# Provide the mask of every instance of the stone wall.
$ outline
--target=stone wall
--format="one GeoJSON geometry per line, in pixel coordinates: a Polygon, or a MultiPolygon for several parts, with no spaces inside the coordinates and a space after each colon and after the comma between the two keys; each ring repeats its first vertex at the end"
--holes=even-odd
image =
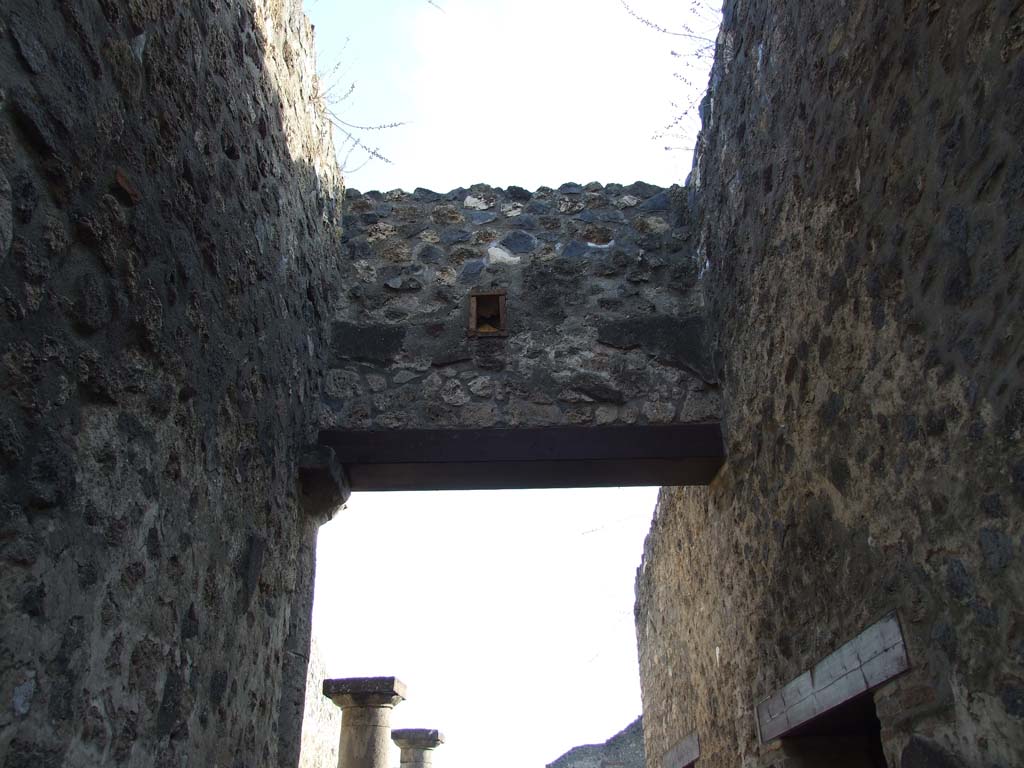
{"type": "Polygon", "coordinates": [[[634,722],[602,744],[585,745],[573,748],[557,759],[547,765],[546,768],[644,768],[645,760],[642,718],[638,717],[634,722]]]}
{"type": "Polygon", "coordinates": [[[913,671],[874,694],[889,766],[1007,766],[1024,764],[1024,381],[1024,291],[1022,285],[1024,218],[1024,12],[1018,2],[807,3],[728,0],[725,7],[693,181],[698,189],[701,247],[723,389],[727,464],[709,489],[664,489],[638,577],[637,615],[647,752],[653,767],[679,739],[696,728],[701,740],[700,766],[781,766],[794,764],[781,745],[759,746],[753,705],[894,608],[899,612],[913,671]]]}
{"type": "Polygon", "coordinates": [[[325,335],[335,295],[340,186],[327,125],[319,112],[310,30],[297,0],[204,3],[163,0],[48,2],[6,1],[0,11],[0,612],[0,765],[15,766],[290,765],[297,756],[308,638],[316,520],[299,508],[296,467],[300,449],[315,440],[315,414],[326,356],[325,335]]]}
{"type": "Polygon", "coordinates": [[[317,635],[313,634],[311,642],[306,682],[306,693],[302,723],[300,757],[297,768],[337,768],[340,743],[342,711],[332,700],[323,695],[323,683],[328,678],[317,635]]]}
{"type": "Polygon", "coordinates": [[[343,262],[351,287],[333,314],[331,358],[321,422],[324,427],[359,430],[679,423],[717,421],[720,405],[705,341],[702,296],[694,289],[697,277],[692,221],[678,187],[667,190],[639,183],[630,186],[565,184],[556,189],[496,189],[480,185],[440,195],[429,191],[347,194],[343,262]],[[508,336],[467,337],[469,291],[495,288],[507,291],[508,336]]]}

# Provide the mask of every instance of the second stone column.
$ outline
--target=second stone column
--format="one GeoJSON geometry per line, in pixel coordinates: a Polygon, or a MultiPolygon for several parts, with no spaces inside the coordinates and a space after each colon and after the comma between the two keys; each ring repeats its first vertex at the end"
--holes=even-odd
{"type": "Polygon", "coordinates": [[[442,733],[435,729],[399,729],[392,732],[392,739],[401,749],[400,768],[431,768],[433,750],[445,741],[442,733]]]}

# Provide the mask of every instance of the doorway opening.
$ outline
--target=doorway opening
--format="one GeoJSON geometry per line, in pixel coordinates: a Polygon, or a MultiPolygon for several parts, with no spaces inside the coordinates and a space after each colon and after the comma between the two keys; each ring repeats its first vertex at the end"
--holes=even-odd
{"type": "Polygon", "coordinates": [[[877,713],[873,696],[869,693],[851,700],[797,728],[782,739],[783,750],[791,759],[793,768],[888,768],[880,738],[881,726],[877,713]]]}
{"type": "Polygon", "coordinates": [[[657,502],[658,487],[394,492],[354,492],[345,509],[319,529],[312,630],[318,650],[307,685],[308,716],[302,725],[312,743],[337,748],[340,723],[318,718],[317,711],[333,719],[341,712],[320,693],[323,679],[393,675],[408,686],[408,696],[390,715],[393,728],[438,728],[447,738],[437,757],[446,765],[468,765],[493,746],[495,720],[531,737],[506,764],[521,760],[541,767],[578,745],[601,743],[637,719],[641,705],[633,611],[635,574],[657,502]],[[571,709],[560,696],[537,693],[554,686],[572,693],[571,709]]]}

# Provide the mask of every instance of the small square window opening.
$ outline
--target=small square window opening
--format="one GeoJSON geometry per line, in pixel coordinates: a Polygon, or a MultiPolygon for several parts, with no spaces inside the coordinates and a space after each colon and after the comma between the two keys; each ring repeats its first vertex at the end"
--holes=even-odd
{"type": "Polygon", "coordinates": [[[507,336],[507,297],[505,289],[492,291],[473,291],[470,295],[468,335],[472,337],[493,336],[507,336]]]}

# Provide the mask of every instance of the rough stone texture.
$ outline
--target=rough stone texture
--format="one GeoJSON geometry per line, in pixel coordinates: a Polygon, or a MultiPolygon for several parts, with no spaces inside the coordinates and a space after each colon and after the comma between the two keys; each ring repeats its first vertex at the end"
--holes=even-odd
{"type": "Polygon", "coordinates": [[[321,692],[326,675],[326,671],[316,635],[314,635],[311,644],[306,682],[306,695],[302,726],[299,768],[337,768],[342,716],[342,710],[321,692]]]}
{"type": "Polygon", "coordinates": [[[327,124],[318,112],[311,32],[296,0],[214,3],[159,0],[54,2],[7,1],[0,12],[0,474],[0,766],[289,765],[296,761],[306,664],[315,521],[299,509],[296,464],[300,451],[315,440],[315,415],[326,356],[325,334],[338,271],[330,266],[339,245],[336,199],[341,195],[327,124]]]}
{"type": "Polygon", "coordinates": [[[698,201],[701,252],[723,390],[727,464],[709,489],[664,489],[638,577],[637,617],[647,751],[654,765],[683,734],[699,730],[704,766],[782,766],[791,764],[783,746],[757,744],[752,706],[894,608],[900,613],[913,671],[875,692],[889,766],[1024,765],[1024,514],[1024,300],[1021,241],[1024,231],[1024,66],[1021,6],[1013,2],[729,2],[725,7],[693,182],[698,201]]]}
{"type": "Polygon", "coordinates": [[[677,187],[667,190],[640,183],[628,185],[570,184],[530,192],[514,187],[504,190],[479,185],[442,194],[430,192],[347,193],[342,264],[352,288],[333,314],[331,363],[320,421],[323,427],[361,430],[560,426],[717,421],[720,407],[706,339],[701,294],[696,289],[695,239],[688,204],[677,187]],[[467,338],[469,292],[474,289],[507,289],[508,337],[467,338]]]}
{"type": "Polygon", "coordinates": [[[634,722],[602,744],[576,746],[546,766],[546,768],[644,768],[645,760],[642,718],[638,717],[634,722]]]}
{"type": "Polygon", "coordinates": [[[9,183],[2,171],[0,171],[0,265],[6,260],[11,247],[13,231],[13,206],[12,191],[9,183]]]}

